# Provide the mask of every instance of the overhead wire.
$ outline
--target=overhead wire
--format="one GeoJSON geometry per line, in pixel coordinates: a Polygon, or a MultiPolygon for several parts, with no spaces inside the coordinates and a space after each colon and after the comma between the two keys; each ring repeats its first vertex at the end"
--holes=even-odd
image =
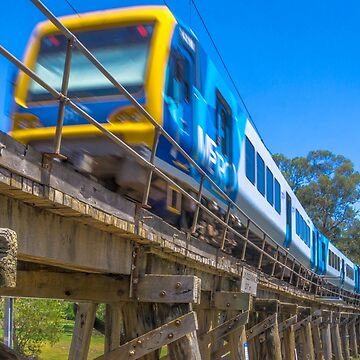
{"type": "MultiPolygon", "coordinates": [[[[215,41],[212,36],[210,31],[207,26],[205,21],[200,12],[194,0],[190,0],[190,1],[193,5],[200,20],[218,56],[231,82],[243,106],[243,107],[247,114],[250,121],[254,127],[260,138],[263,143],[264,143],[262,138],[258,130],[250,112],[239,90],[237,85],[226,64],[215,41]]],[[[169,7],[166,0],[163,0],[163,2],[169,9],[169,7]]]]}
{"type": "Polygon", "coordinates": [[[77,10],[75,8],[70,2],[69,0],[64,0],[68,5],[74,12],[78,17],[81,17],[77,10]]]}

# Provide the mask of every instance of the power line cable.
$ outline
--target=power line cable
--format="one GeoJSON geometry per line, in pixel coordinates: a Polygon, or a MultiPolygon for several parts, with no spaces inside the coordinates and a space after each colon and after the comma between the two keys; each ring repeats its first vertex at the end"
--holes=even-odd
{"type": "MultiPolygon", "coordinates": [[[[262,138],[254,122],[250,112],[232,76],[214,40],[207,26],[205,21],[200,13],[200,12],[194,0],[190,0],[194,7],[208,36],[211,41],[222,64],[240,100],[251,122],[259,136],[262,142],[264,143],[262,138]]],[[[169,8],[169,7],[166,0],[163,0],[164,4],[169,8]]]]}
{"type": "Polygon", "coordinates": [[[68,5],[74,12],[78,17],[81,17],[77,10],[75,8],[70,2],[69,0],[64,0],[68,5]]]}

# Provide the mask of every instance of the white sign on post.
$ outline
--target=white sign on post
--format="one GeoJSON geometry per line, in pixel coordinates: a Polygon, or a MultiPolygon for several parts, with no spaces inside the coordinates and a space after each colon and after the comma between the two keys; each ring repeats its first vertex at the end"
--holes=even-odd
{"type": "Polygon", "coordinates": [[[241,282],[241,292],[248,293],[252,295],[256,296],[257,290],[257,286],[258,280],[257,275],[256,273],[245,268],[243,268],[241,282]]]}

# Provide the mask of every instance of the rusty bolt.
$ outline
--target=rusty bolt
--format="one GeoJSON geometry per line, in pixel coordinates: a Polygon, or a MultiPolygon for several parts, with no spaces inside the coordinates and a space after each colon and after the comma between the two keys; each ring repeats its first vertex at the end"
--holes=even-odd
{"type": "Polygon", "coordinates": [[[137,340],[137,344],[140,345],[142,344],[142,342],[139,338],[139,340],[137,340]]]}
{"type": "Polygon", "coordinates": [[[227,302],[226,307],[230,307],[230,303],[228,303],[227,302]]]}
{"type": "Polygon", "coordinates": [[[181,324],[181,320],[176,320],[175,323],[176,326],[180,326],[181,324]]]}
{"type": "Polygon", "coordinates": [[[173,333],[169,333],[168,335],[168,339],[172,339],[174,337],[173,333]]]}
{"type": "Polygon", "coordinates": [[[165,297],[166,295],[166,291],[162,290],[160,293],[161,298],[162,297],[165,297]]]}
{"type": "Polygon", "coordinates": [[[176,289],[180,289],[182,285],[181,282],[177,282],[175,286],[176,289]]]}
{"type": "Polygon", "coordinates": [[[135,350],[130,350],[129,352],[129,356],[131,356],[135,355],[135,350]]]}

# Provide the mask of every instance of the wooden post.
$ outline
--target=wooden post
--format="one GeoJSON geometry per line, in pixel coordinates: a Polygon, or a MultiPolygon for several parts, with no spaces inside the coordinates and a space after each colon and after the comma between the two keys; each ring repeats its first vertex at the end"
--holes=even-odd
{"type": "Polygon", "coordinates": [[[331,333],[330,324],[328,323],[321,329],[322,347],[323,351],[325,360],[332,360],[332,350],[331,333]]]}
{"type": "MultiPolygon", "coordinates": [[[[213,325],[213,321],[214,317],[213,314],[213,310],[205,309],[196,309],[197,316],[198,320],[198,324],[199,328],[198,332],[201,339],[201,336],[209,331],[214,327],[213,325]]],[[[200,348],[201,356],[202,354],[203,359],[210,359],[211,353],[211,342],[205,341],[201,341],[199,344],[200,348]]]]}
{"type": "Polygon", "coordinates": [[[113,350],[114,350],[120,346],[121,328],[122,326],[121,303],[114,303],[110,304],[106,304],[105,323],[105,354],[113,350]]]}
{"type": "MultiPolygon", "coordinates": [[[[153,305],[149,303],[125,303],[122,307],[122,312],[124,331],[124,341],[128,342],[152,330],[156,327],[155,315],[153,305]]],[[[155,350],[153,353],[147,354],[140,359],[144,360],[153,360],[158,359],[158,350],[155,350]]],[[[159,318],[159,322],[161,321],[159,318]]]]}
{"type": "Polygon", "coordinates": [[[269,360],[272,359],[277,360],[281,360],[281,344],[278,329],[278,324],[277,317],[274,326],[267,333],[267,337],[266,335],[267,340],[269,355],[269,360]]]}
{"type": "Polygon", "coordinates": [[[279,325],[279,333],[282,333],[282,350],[283,358],[289,360],[296,360],[295,332],[294,325],[297,321],[297,315],[294,315],[280,324],[279,325]]]}
{"type": "MultiPolygon", "coordinates": [[[[246,331],[247,340],[250,341],[251,339],[251,354],[250,358],[265,360],[281,360],[281,344],[280,340],[278,323],[277,318],[277,312],[257,324],[250,329],[246,331]]],[[[264,317],[263,313],[260,319],[264,317]]]]}
{"type": "Polygon", "coordinates": [[[322,318],[318,318],[317,320],[312,323],[312,331],[313,341],[315,356],[316,360],[324,360],[324,352],[322,348],[321,337],[319,325],[322,321],[322,318]]]}
{"type": "Polygon", "coordinates": [[[344,360],[350,360],[350,356],[349,339],[349,334],[347,321],[341,326],[340,331],[341,340],[343,353],[344,360]]]}
{"type": "Polygon", "coordinates": [[[357,341],[356,328],[355,324],[356,322],[356,318],[349,323],[349,335],[351,356],[354,358],[357,358],[358,356],[358,346],[357,341]]]}
{"type": "Polygon", "coordinates": [[[96,312],[97,304],[93,303],[80,303],[77,310],[74,329],[70,350],[69,356],[69,360],[87,360],[90,343],[96,312]]]}
{"type": "Polygon", "coordinates": [[[305,332],[306,346],[305,345],[307,357],[306,358],[310,360],[315,360],[315,354],[314,350],[312,333],[311,322],[309,322],[305,325],[304,332],[305,332]]]}
{"type": "Polygon", "coordinates": [[[340,324],[336,323],[331,326],[331,333],[332,349],[335,359],[336,360],[344,360],[342,353],[341,339],[340,336],[339,325],[340,324]]]}
{"type": "MultiPolygon", "coordinates": [[[[168,355],[169,359],[174,360],[180,360],[184,359],[195,360],[201,360],[201,357],[196,330],[193,330],[178,340],[169,344],[168,347],[168,355]]],[[[189,304],[180,304],[174,305],[162,304],[158,305],[159,311],[159,318],[168,320],[176,318],[183,315],[187,311],[189,310],[189,304]]],[[[197,323],[196,314],[194,313],[196,321],[196,327],[198,327],[197,323]]]]}

